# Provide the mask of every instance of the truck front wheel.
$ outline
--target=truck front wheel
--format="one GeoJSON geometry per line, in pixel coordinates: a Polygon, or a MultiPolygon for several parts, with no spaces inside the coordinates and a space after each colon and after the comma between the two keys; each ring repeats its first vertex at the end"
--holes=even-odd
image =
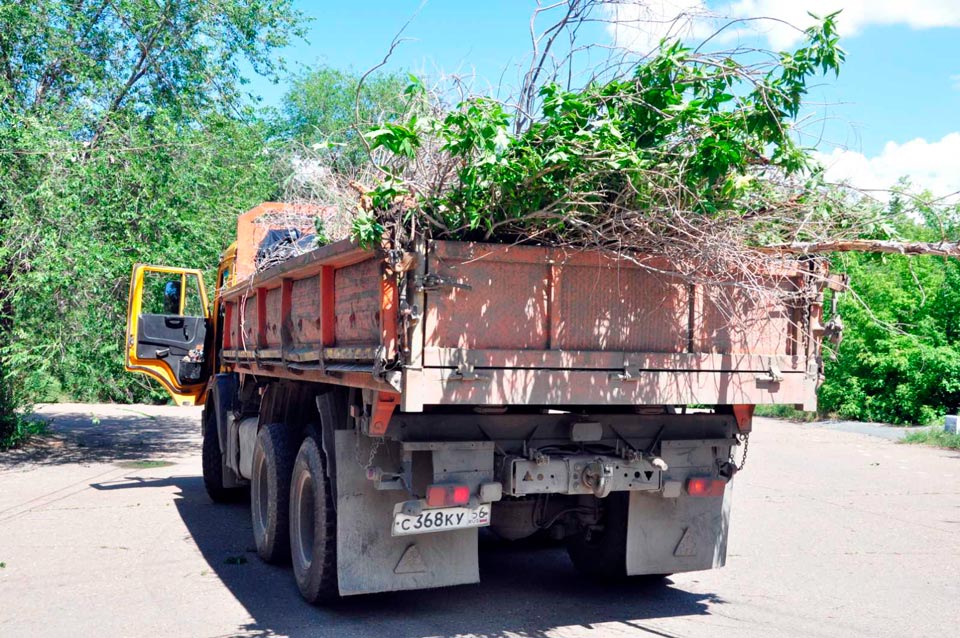
{"type": "Polygon", "coordinates": [[[330,481],[326,475],[324,458],[313,437],[308,436],[302,443],[293,468],[290,491],[290,539],[293,569],[298,587],[305,600],[313,604],[331,601],[339,597],[337,574],[336,543],[336,518],[330,481]]]}
{"type": "Polygon", "coordinates": [[[257,552],[265,562],[277,564],[288,562],[290,557],[289,542],[289,511],[290,479],[296,451],[294,433],[285,423],[272,423],[262,427],[257,437],[253,454],[251,485],[251,508],[252,524],[257,552]]]}

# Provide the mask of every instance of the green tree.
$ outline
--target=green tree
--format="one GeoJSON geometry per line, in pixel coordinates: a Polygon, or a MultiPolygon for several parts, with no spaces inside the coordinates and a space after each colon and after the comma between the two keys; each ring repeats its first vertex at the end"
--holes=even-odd
{"type": "Polygon", "coordinates": [[[0,4],[0,441],[13,426],[12,409],[19,403],[63,395],[86,399],[141,399],[153,391],[120,371],[127,277],[132,262],[143,261],[210,265],[227,242],[234,214],[272,194],[269,159],[263,151],[266,132],[243,105],[241,66],[245,59],[256,71],[274,77],[279,70],[273,51],[301,33],[303,20],[289,0],[81,0],[36,3],[16,0],[0,4]]]}
{"type": "MultiPolygon", "coordinates": [[[[826,361],[826,379],[820,390],[820,409],[850,419],[912,424],[929,423],[960,407],[960,280],[960,264],[956,259],[928,256],[910,256],[847,253],[833,257],[834,269],[849,273],[855,295],[844,294],[837,307],[845,323],[844,338],[835,361],[826,361]]],[[[893,233],[905,239],[921,241],[956,240],[958,210],[919,204],[915,213],[904,213],[902,198],[894,197],[886,214],[894,221],[893,233]]]]}
{"type": "Polygon", "coordinates": [[[293,82],[291,88],[285,95],[274,125],[276,136],[310,149],[320,151],[333,167],[344,173],[351,174],[368,161],[367,152],[354,128],[358,121],[362,131],[373,125],[396,120],[405,110],[403,92],[408,82],[406,75],[395,73],[379,73],[368,76],[364,81],[357,101],[357,90],[360,79],[360,74],[325,66],[301,73],[293,82]]]}

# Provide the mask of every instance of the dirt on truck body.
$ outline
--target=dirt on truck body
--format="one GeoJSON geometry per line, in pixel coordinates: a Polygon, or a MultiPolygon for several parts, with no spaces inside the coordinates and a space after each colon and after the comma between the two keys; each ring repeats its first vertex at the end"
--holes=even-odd
{"type": "Polygon", "coordinates": [[[267,230],[255,221],[280,205],[268,204],[240,217],[237,243],[222,256],[212,307],[207,308],[200,271],[139,265],[133,269],[126,366],[158,379],[180,403],[203,403],[204,479],[213,500],[236,499],[249,487],[255,543],[265,561],[290,562],[303,597],[315,603],[344,595],[478,582],[477,538],[479,526],[509,540],[544,533],[565,541],[576,568],[594,576],[663,575],[724,565],[737,452],[749,434],[755,404],[791,404],[814,410],[820,371],[822,273],[806,262],[766,277],[768,285],[812,294],[756,295],[750,289],[694,284],[672,274],[670,262],[618,259],[596,252],[448,241],[423,241],[407,250],[366,250],[346,240],[310,250],[258,273],[253,263],[267,230]],[[152,299],[165,294],[166,308],[152,299]]]}

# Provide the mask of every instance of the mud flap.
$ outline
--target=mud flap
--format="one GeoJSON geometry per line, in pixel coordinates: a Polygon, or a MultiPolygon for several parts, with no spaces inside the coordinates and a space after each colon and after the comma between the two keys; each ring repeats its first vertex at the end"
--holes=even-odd
{"type": "Polygon", "coordinates": [[[629,506],[626,560],[628,575],[657,574],[669,574],[722,567],[725,563],[733,484],[728,482],[723,497],[696,498],[685,495],[675,498],[664,498],[658,495],[642,492],[631,492],[629,506]]]}
{"type": "MultiPolygon", "coordinates": [[[[675,497],[667,497],[660,493],[632,492],[629,503],[626,557],[627,575],[668,574],[721,567],[725,564],[733,486],[733,482],[728,482],[721,497],[691,497],[681,487],[675,497]]],[[[683,485],[689,476],[712,476],[718,460],[726,459],[730,452],[730,440],[670,440],[662,442],[661,455],[670,468],[664,476],[665,484],[683,485]]]]}
{"type": "Polygon", "coordinates": [[[367,479],[364,465],[369,457],[372,439],[350,430],[336,430],[337,500],[337,555],[339,587],[341,596],[399,590],[430,588],[479,582],[477,528],[398,537],[391,535],[394,505],[410,499],[406,490],[376,490],[372,481],[367,479]]]}

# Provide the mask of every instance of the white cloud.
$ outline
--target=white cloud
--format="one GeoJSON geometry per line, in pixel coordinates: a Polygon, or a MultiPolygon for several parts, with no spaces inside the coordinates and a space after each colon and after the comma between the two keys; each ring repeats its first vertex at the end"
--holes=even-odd
{"type": "Polygon", "coordinates": [[[870,25],[884,25],[903,24],[915,29],[960,26],[960,0],[739,0],[711,2],[709,8],[704,0],[617,0],[607,8],[607,15],[615,21],[608,29],[616,44],[644,54],[653,49],[661,37],[668,36],[702,39],[730,19],[772,18],[768,20],[752,21],[743,27],[725,32],[729,39],[748,30],[758,33],[767,39],[773,49],[784,49],[797,44],[802,38],[802,30],[813,22],[807,12],[823,16],[841,9],[837,27],[842,36],[854,35],[870,25]]]}
{"type": "Polygon", "coordinates": [[[816,153],[817,157],[826,169],[826,177],[832,181],[847,181],[853,186],[864,189],[888,189],[895,185],[899,178],[906,176],[917,190],[927,189],[939,198],[960,192],[960,132],[953,132],[932,143],[920,138],[903,143],[888,142],[879,155],[869,158],[855,151],[836,149],[829,153],[816,153]]]}
{"type": "Polygon", "coordinates": [[[960,74],[955,74],[950,77],[952,87],[957,90],[960,90],[960,74]]]}
{"type": "Polygon", "coordinates": [[[884,25],[903,24],[915,29],[921,29],[946,26],[953,27],[960,26],[960,3],[956,0],[818,0],[739,0],[717,10],[721,14],[737,18],[756,17],[769,17],[783,20],[794,26],[771,22],[757,27],[767,38],[773,48],[778,49],[795,45],[803,36],[795,27],[802,29],[810,25],[812,21],[808,12],[821,16],[843,9],[837,21],[840,35],[853,35],[872,25],[884,25]]]}

